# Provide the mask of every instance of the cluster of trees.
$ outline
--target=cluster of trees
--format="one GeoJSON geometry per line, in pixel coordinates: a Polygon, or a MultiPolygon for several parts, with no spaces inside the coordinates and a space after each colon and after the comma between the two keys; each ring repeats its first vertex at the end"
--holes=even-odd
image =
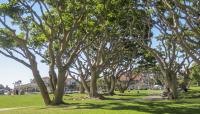
{"type": "Polygon", "coordinates": [[[67,76],[70,76],[78,81],[87,92],[91,98],[102,98],[103,96],[99,95],[97,91],[97,79],[103,77],[107,85],[109,94],[113,95],[115,87],[119,81],[117,81],[122,74],[130,72],[141,67],[146,68],[158,66],[162,74],[165,78],[165,81],[170,98],[175,99],[178,97],[177,92],[177,80],[178,76],[183,76],[185,80],[184,84],[188,84],[187,80],[190,73],[188,71],[191,61],[195,61],[196,65],[200,63],[200,41],[199,36],[200,30],[199,26],[200,22],[199,7],[200,4],[198,0],[173,0],[169,1],[165,0],[111,0],[60,0],[56,1],[50,0],[10,0],[0,4],[0,54],[10,58],[24,65],[32,71],[34,78],[38,85],[42,96],[46,105],[55,105],[63,103],[64,85],[67,76]],[[53,99],[51,99],[44,83],[41,77],[37,63],[39,57],[49,68],[49,74],[51,85],[53,92],[53,99]]]}
{"type": "Polygon", "coordinates": [[[4,89],[4,87],[1,83],[0,85],[0,89],[4,89]]]}
{"type": "Polygon", "coordinates": [[[7,84],[4,88],[4,85],[0,84],[0,89],[10,90],[10,89],[7,84]]]}

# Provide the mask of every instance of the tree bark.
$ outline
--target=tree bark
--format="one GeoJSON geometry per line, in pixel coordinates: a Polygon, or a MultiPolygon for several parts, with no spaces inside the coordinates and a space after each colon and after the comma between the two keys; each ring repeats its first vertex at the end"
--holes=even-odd
{"type": "Polygon", "coordinates": [[[111,87],[111,80],[107,79],[111,77],[105,76],[104,75],[104,79],[107,86],[107,89],[108,93],[111,87]]]}
{"type": "Polygon", "coordinates": [[[120,93],[124,93],[125,91],[126,90],[127,90],[131,82],[131,80],[127,80],[129,81],[118,81],[118,86],[117,86],[120,92],[120,93]]]}
{"type": "Polygon", "coordinates": [[[58,74],[57,87],[54,94],[55,98],[53,99],[52,104],[55,105],[63,104],[64,103],[63,100],[64,89],[65,83],[65,76],[66,72],[65,71],[60,69],[58,72],[58,74]]]}
{"type": "Polygon", "coordinates": [[[50,79],[50,83],[53,93],[54,93],[56,89],[57,81],[56,72],[55,74],[54,69],[50,69],[49,74],[50,79]]]}
{"type": "Polygon", "coordinates": [[[85,93],[85,89],[82,83],[80,83],[80,93],[83,94],[85,93]]]}
{"type": "Polygon", "coordinates": [[[81,83],[86,91],[88,92],[86,93],[90,93],[90,88],[89,88],[87,83],[83,76],[80,76],[81,80],[81,83]]]}
{"type": "Polygon", "coordinates": [[[42,97],[44,101],[45,105],[49,105],[51,103],[51,99],[50,99],[48,91],[44,82],[41,77],[40,73],[39,73],[36,60],[34,55],[29,51],[27,47],[25,47],[26,54],[31,65],[31,69],[35,80],[40,90],[42,97]]]}
{"type": "Polygon", "coordinates": [[[178,98],[177,85],[177,79],[176,74],[171,71],[167,71],[166,74],[166,78],[170,92],[169,91],[168,98],[171,99],[177,99],[178,98]]]}
{"type": "Polygon", "coordinates": [[[44,83],[44,82],[41,77],[39,73],[36,69],[33,68],[32,72],[35,80],[36,80],[36,82],[40,90],[40,92],[44,101],[45,105],[50,105],[51,103],[51,99],[50,99],[48,91],[44,83]]]}
{"type": "Polygon", "coordinates": [[[92,98],[98,98],[97,87],[97,79],[95,74],[94,73],[91,77],[90,86],[90,91],[89,96],[92,98]]]}
{"type": "Polygon", "coordinates": [[[114,95],[115,93],[114,94],[116,80],[114,76],[112,74],[111,79],[111,83],[109,91],[108,90],[109,95],[114,95]]]}
{"type": "Polygon", "coordinates": [[[182,82],[181,87],[186,93],[188,91],[190,79],[189,76],[189,70],[187,73],[183,73],[183,78],[184,76],[183,83],[182,82]]]}

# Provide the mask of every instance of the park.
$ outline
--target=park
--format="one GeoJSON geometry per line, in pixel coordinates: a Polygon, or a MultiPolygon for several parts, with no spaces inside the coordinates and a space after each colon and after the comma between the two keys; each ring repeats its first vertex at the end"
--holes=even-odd
{"type": "Polygon", "coordinates": [[[67,113],[72,114],[170,114],[200,114],[200,8],[200,4],[199,0],[134,0],[46,0],[1,0],[0,3],[0,114],[63,114],[67,113]]]}
{"type": "Polygon", "coordinates": [[[72,114],[112,114],[153,114],[165,114],[163,113],[170,114],[198,114],[200,109],[200,90],[199,92],[200,87],[192,87],[188,94],[182,94],[180,99],[175,101],[169,100],[162,100],[144,99],[145,97],[155,95],[153,96],[157,95],[161,92],[158,90],[141,90],[139,94],[135,91],[127,92],[123,95],[117,94],[114,96],[106,96],[106,99],[102,100],[90,99],[85,99],[86,95],[82,94],[71,94],[64,96],[65,105],[55,106],[50,106],[46,107],[44,104],[40,95],[33,95],[11,96],[0,96],[0,113],[3,114],[63,114],[67,113],[72,114]]]}

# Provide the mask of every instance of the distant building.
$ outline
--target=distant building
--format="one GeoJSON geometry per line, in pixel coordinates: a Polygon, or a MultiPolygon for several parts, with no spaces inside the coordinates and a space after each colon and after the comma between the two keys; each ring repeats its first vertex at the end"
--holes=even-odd
{"type": "MultiPolygon", "coordinates": [[[[21,84],[17,86],[15,86],[15,89],[20,90],[22,90],[26,92],[27,93],[39,92],[40,91],[38,86],[35,80],[33,79],[29,81],[31,82],[26,84],[21,84]]],[[[65,82],[65,91],[78,91],[79,89],[79,83],[75,81],[75,80],[71,78],[67,78],[65,82]]],[[[50,78],[48,77],[42,77],[42,79],[44,82],[46,86],[48,91],[51,92],[52,92],[50,81],[50,78]]]]}
{"type": "Polygon", "coordinates": [[[154,77],[153,73],[145,73],[131,74],[133,75],[126,73],[121,76],[120,77],[118,80],[122,82],[127,82],[127,84],[129,80],[130,82],[128,89],[130,90],[131,89],[151,89],[153,86],[154,85],[153,80],[153,75],[154,77]]]}
{"type": "MultiPolygon", "coordinates": [[[[25,84],[21,84],[17,86],[16,85],[14,89],[17,90],[15,89],[19,90],[23,90],[23,91],[28,93],[39,92],[40,91],[38,86],[35,80],[33,78],[30,82],[30,83],[25,84]]],[[[48,91],[51,92],[51,89],[49,77],[42,77],[42,79],[44,82],[46,86],[48,91]]]]}
{"type": "MultiPolygon", "coordinates": [[[[50,83],[50,78],[48,77],[42,77],[42,79],[44,83],[47,88],[47,89],[50,93],[52,91],[50,83]]],[[[35,80],[36,79],[34,79],[30,81],[30,83],[32,86],[36,86],[38,89],[39,91],[39,89],[35,80]]]]}
{"type": "Polygon", "coordinates": [[[72,78],[67,78],[65,81],[65,91],[79,91],[79,87],[80,85],[77,81],[72,78]]]}

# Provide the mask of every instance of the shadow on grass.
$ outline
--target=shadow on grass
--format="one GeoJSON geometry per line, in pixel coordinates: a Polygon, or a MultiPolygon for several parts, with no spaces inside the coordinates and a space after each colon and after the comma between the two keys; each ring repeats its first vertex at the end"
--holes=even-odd
{"type": "Polygon", "coordinates": [[[180,98],[200,98],[200,91],[187,91],[189,92],[182,93],[180,94],[180,98]]]}
{"type": "MultiPolygon", "coordinates": [[[[97,110],[95,109],[113,110],[118,111],[118,110],[135,111],[148,113],[159,114],[167,113],[170,114],[200,114],[200,99],[196,99],[194,98],[199,98],[200,93],[199,92],[189,91],[188,93],[187,91],[185,98],[189,98],[189,99],[185,100],[183,99],[175,101],[162,100],[158,101],[146,101],[141,99],[143,98],[137,98],[137,96],[143,96],[147,95],[144,93],[136,94],[128,94],[120,95],[118,94],[111,97],[107,96],[106,95],[105,100],[100,100],[92,102],[72,103],[68,103],[65,105],[55,106],[47,107],[48,110],[48,108],[60,108],[64,110],[75,110],[79,111],[81,109],[90,109],[97,110]],[[190,97],[193,100],[198,102],[196,102],[190,101],[190,97]]],[[[41,110],[43,109],[47,109],[46,108],[41,108],[41,110]]]]}
{"type": "Polygon", "coordinates": [[[136,94],[128,93],[124,94],[120,93],[122,94],[116,94],[116,96],[130,96],[134,97],[135,96],[148,96],[148,94],[146,93],[140,93],[136,94]]]}
{"type": "MultiPolygon", "coordinates": [[[[179,101],[173,102],[166,101],[158,102],[137,101],[133,101],[125,102],[127,101],[122,102],[118,101],[117,102],[113,101],[114,102],[103,103],[105,102],[97,103],[70,103],[66,105],[62,105],[54,108],[61,108],[65,110],[74,110],[87,109],[91,109],[95,110],[96,109],[115,110],[123,110],[136,111],[149,113],[158,114],[168,113],[173,114],[199,114],[200,112],[200,105],[199,105],[195,103],[179,101]]],[[[50,108],[52,108],[51,106],[50,108]]]]}
{"type": "Polygon", "coordinates": [[[118,100],[129,101],[131,100],[132,101],[138,100],[141,100],[141,98],[135,98],[137,97],[129,98],[120,98],[122,97],[119,98],[115,97],[117,98],[111,97],[106,97],[102,100],[113,100],[120,101],[118,100]]]}
{"type": "MultiPolygon", "coordinates": [[[[169,113],[180,114],[199,114],[200,110],[199,107],[180,107],[171,107],[172,103],[166,102],[159,103],[147,102],[137,102],[136,106],[135,103],[136,103],[135,101],[133,105],[127,105],[123,103],[116,102],[114,103],[101,104],[87,103],[76,108],[79,109],[99,109],[116,110],[133,110],[141,112],[145,112],[157,114],[169,113]]],[[[182,104],[181,102],[177,104],[182,104]]]]}

